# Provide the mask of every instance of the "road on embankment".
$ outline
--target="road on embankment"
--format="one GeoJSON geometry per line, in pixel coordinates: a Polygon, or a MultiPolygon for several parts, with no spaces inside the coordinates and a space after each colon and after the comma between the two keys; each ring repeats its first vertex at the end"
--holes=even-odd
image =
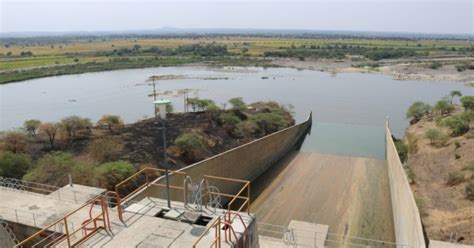
{"type": "Polygon", "coordinates": [[[330,233],[389,241],[394,241],[394,234],[388,177],[385,160],[357,157],[323,154],[312,152],[295,152],[274,166],[259,178],[253,186],[256,191],[260,191],[257,197],[252,200],[251,211],[257,215],[257,221],[277,225],[287,226],[291,219],[328,225],[330,233]]]}

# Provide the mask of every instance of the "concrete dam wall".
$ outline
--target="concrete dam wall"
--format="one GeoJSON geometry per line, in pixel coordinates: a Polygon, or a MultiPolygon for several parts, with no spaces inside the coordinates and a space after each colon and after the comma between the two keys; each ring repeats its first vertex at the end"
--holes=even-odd
{"type": "Polygon", "coordinates": [[[412,192],[402,164],[399,158],[387,120],[386,127],[386,154],[392,206],[396,243],[400,245],[405,245],[409,247],[426,247],[420,215],[412,192]]]}
{"type": "MultiPolygon", "coordinates": [[[[187,173],[192,179],[194,183],[199,183],[204,175],[223,177],[253,181],[267,170],[275,163],[283,157],[303,140],[305,136],[310,129],[312,124],[312,115],[311,112],[306,121],[287,128],[240,146],[183,168],[179,170],[187,173]]],[[[242,188],[243,184],[238,182],[232,183],[227,181],[213,180],[208,183],[218,188],[222,193],[235,194],[242,188]]],[[[140,195],[142,196],[165,197],[164,189],[153,185],[140,195]]],[[[183,185],[183,177],[175,175],[170,175],[170,185],[183,185]]],[[[176,190],[171,190],[171,199],[176,200],[183,201],[183,195],[182,191],[176,190]]],[[[155,181],[164,184],[165,180],[161,177],[155,181]]],[[[223,202],[230,199],[222,199],[223,202]]],[[[141,198],[138,195],[135,199],[141,198]]]]}

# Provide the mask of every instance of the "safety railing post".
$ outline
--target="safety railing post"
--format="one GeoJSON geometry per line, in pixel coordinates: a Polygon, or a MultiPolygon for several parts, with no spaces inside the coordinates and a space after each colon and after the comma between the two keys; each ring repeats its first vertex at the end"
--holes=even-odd
{"type": "Polygon", "coordinates": [[[37,227],[36,218],[35,217],[35,213],[32,213],[33,218],[34,226],[37,227]]]}
{"type": "Polygon", "coordinates": [[[14,210],[16,218],[16,222],[19,223],[18,214],[16,209],[14,210]]]}
{"type": "Polygon", "coordinates": [[[71,242],[69,234],[69,230],[67,222],[67,217],[66,217],[62,220],[64,220],[65,232],[66,238],[68,245],[68,247],[71,247],[71,242]]]}

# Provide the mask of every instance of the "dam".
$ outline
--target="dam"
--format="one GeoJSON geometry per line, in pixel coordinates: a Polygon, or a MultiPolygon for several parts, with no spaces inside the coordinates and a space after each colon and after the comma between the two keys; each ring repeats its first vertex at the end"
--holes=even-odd
{"type": "MultiPolygon", "coordinates": [[[[15,247],[113,247],[121,246],[152,247],[157,244],[166,247],[384,247],[427,247],[418,210],[396,151],[388,124],[370,132],[380,141],[367,146],[362,139],[341,139],[335,144],[322,147],[318,140],[325,141],[330,126],[313,123],[312,113],[306,121],[170,173],[170,203],[167,207],[164,171],[156,168],[145,168],[115,186],[115,192],[73,184],[51,189],[44,185],[36,185],[26,182],[2,179],[0,195],[3,200],[15,196],[23,201],[1,201],[0,215],[7,223],[0,234],[3,241],[15,247]],[[42,202],[32,206],[30,202],[42,202]],[[339,146],[341,150],[330,150],[339,146]]],[[[432,241],[430,247],[443,247],[442,243],[432,241]]],[[[359,135],[366,138],[371,136],[359,135]]]]}

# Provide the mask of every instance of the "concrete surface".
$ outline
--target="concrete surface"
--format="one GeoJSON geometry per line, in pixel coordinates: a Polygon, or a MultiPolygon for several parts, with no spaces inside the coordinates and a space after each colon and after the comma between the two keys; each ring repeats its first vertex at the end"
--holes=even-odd
{"type": "Polygon", "coordinates": [[[318,224],[305,222],[301,221],[291,220],[288,226],[288,228],[293,230],[294,240],[298,247],[309,247],[324,248],[325,242],[329,228],[329,226],[325,225],[318,224]]]}
{"type": "Polygon", "coordinates": [[[0,247],[12,247],[15,245],[14,238],[16,237],[12,237],[11,230],[7,223],[3,221],[0,218],[0,247]]]}
{"type": "Polygon", "coordinates": [[[426,247],[420,215],[420,214],[410,187],[402,164],[400,160],[388,126],[388,122],[387,120],[386,129],[386,151],[388,174],[390,185],[390,191],[393,213],[393,218],[394,222],[396,243],[406,245],[410,247],[426,247]]]}
{"type": "MultiPolygon", "coordinates": [[[[156,217],[155,214],[168,207],[165,200],[156,198],[144,198],[125,209],[124,214],[124,219],[125,223],[120,222],[117,218],[115,213],[111,215],[112,231],[108,232],[102,231],[96,234],[90,239],[79,247],[180,247],[191,247],[192,245],[204,231],[206,227],[204,226],[156,217]]],[[[210,247],[210,243],[214,241],[215,229],[211,228],[209,232],[204,237],[197,247],[210,247]]],[[[203,208],[202,214],[213,218],[209,223],[219,216],[223,216],[225,211],[221,209],[216,210],[203,208]]],[[[172,201],[172,209],[178,212],[185,212],[194,211],[192,206],[185,207],[183,203],[172,201]]],[[[245,228],[237,219],[232,225],[240,239],[245,228]]],[[[250,226],[254,224],[254,217],[241,213],[246,226],[250,226]]],[[[222,247],[231,247],[229,243],[222,242],[222,247]]],[[[224,237],[224,232],[220,230],[222,237],[224,237]]]]}
{"type": "Polygon", "coordinates": [[[264,189],[257,198],[252,201],[251,212],[255,213],[259,222],[282,226],[286,226],[293,220],[324,224],[329,226],[329,233],[389,241],[394,242],[394,236],[390,198],[385,161],[376,159],[304,152],[297,152],[264,174],[257,181],[262,182],[267,181],[268,185],[254,185],[253,188],[260,187],[264,189]]]}

